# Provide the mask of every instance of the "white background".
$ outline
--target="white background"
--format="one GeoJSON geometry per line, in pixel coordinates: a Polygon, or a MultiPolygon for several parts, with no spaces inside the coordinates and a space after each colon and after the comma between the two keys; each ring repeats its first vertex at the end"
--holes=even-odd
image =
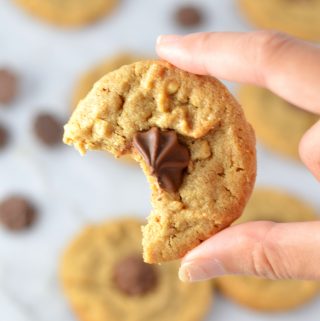
{"type": "MultiPolygon", "coordinates": [[[[20,76],[20,95],[11,108],[0,108],[0,121],[8,125],[12,135],[11,145],[0,153],[0,199],[12,193],[22,193],[29,196],[38,208],[40,217],[35,227],[29,232],[13,234],[0,229],[0,321],[70,321],[75,320],[61,293],[57,277],[57,268],[61,251],[74,234],[86,224],[125,214],[146,216],[150,210],[148,185],[140,169],[114,160],[98,152],[89,154],[83,158],[70,147],[63,146],[53,149],[47,149],[36,141],[31,130],[33,116],[40,110],[47,110],[55,113],[64,120],[68,117],[72,89],[80,73],[92,65],[121,50],[129,50],[145,56],[154,56],[154,45],[156,37],[160,34],[186,32],[177,27],[172,18],[172,13],[180,1],[167,0],[155,1],[145,0],[123,1],[113,15],[92,26],[78,30],[66,30],[47,25],[28,16],[8,0],[0,0],[0,66],[12,67],[20,76]]],[[[320,186],[301,164],[278,157],[258,147],[258,185],[271,185],[283,187],[309,201],[320,209],[320,186]]],[[[319,320],[320,298],[295,312],[271,315],[255,313],[230,303],[218,296],[208,320],[319,320]]],[[[203,7],[207,14],[207,20],[201,30],[228,31],[244,31],[249,29],[232,0],[226,1],[198,0],[194,2],[203,7]]]]}

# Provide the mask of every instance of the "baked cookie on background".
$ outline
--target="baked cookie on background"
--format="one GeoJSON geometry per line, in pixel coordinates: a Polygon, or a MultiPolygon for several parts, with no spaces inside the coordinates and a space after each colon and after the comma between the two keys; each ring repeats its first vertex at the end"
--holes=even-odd
{"type": "Polygon", "coordinates": [[[79,320],[86,321],[161,321],[165,320],[176,321],[201,321],[211,305],[213,296],[212,289],[209,281],[195,284],[188,284],[181,282],[178,278],[178,262],[168,263],[160,266],[156,265],[149,265],[143,262],[141,243],[141,222],[135,219],[126,218],[87,227],[73,240],[64,253],[61,266],[61,280],[65,294],[79,320]]]}
{"type": "Polygon", "coordinates": [[[151,186],[153,210],[143,231],[144,260],[149,263],[157,263],[181,258],[191,249],[230,224],[239,217],[251,193],[254,184],[256,172],[255,137],[252,129],[245,119],[241,108],[234,98],[220,82],[212,77],[200,76],[188,73],[162,61],[144,61],[125,66],[108,74],[95,84],[91,92],[81,101],[65,127],[64,142],[75,146],[82,154],[89,150],[99,150],[110,151],[117,157],[128,154],[137,160],[141,165],[151,186]]]}
{"type": "Polygon", "coordinates": [[[89,92],[92,88],[95,82],[99,80],[103,76],[109,72],[119,68],[124,65],[130,64],[135,62],[141,60],[141,57],[137,57],[136,55],[128,53],[120,53],[108,58],[103,62],[97,65],[86,72],[81,76],[75,88],[72,101],[72,111],[76,107],[80,100],[84,98],[89,92]]]}
{"type": "Polygon", "coordinates": [[[119,0],[89,0],[91,1],[77,0],[13,0],[13,2],[17,3],[20,7],[24,9],[29,13],[47,22],[66,27],[81,26],[95,21],[107,15],[118,4],[119,0]]]}
{"type": "Polygon", "coordinates": [[[260,28],[275,29],[292,35],[298,37],[309,40],[320,41],[320,21],[319,17],[320,13],[320,0],[243,0],[239,0],[240,7],[251,22],[260,28]]]}
{"type": "MultiPolygon", "coordinates": [[[[314,298],[319,292],[319,283],[314,281],[288,280],[271,280],[250,276],[235,276],[223,276],[216,280],[218,287],[225,296],[240,304],[253,309],[265,311],[281,311],[288,310],[299,307],[314,298]]],[[[250,221],[266,220],[278,222],[289,222],[308,221],[318,219],[315,210],[295,197],[283,192],[273,189],[266,189],[260,188],[254,191],[241,218],[237,220],[234,224],[244,223],[250,221]]]]}
{"type": "Polygon", "coordinates": [[[242,85],[239,90],[239,100],[249,121],[254,127],[257,137],[263,144],[272,150],[293,158],[299,159],[298,149],[300,140],[304,134],[313,124],[319,120],[319,116],[310,112],[306,111],[291,104],[266,89],[250,85],[242,85]]]}

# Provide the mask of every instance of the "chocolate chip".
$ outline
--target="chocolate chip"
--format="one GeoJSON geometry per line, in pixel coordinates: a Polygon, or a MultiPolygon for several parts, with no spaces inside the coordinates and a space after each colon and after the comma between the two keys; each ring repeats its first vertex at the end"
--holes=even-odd
{"type": "Polygon", "coordinates": [[[182,183],[184,171],[188,166],[190,160],[190,156],[188,148],[179,142],[176,132],[172,130],[162,131],[158,127],[154,127],[145,132],[140,132],[135,135],[133,139],[133,145],[143,158],[151,170],[152,175],[156,176],[160,187],[168,192],[177,192],[182,183]]]}
{"type": "Polygon", "coordinates": [[[29,227],[33,224],[36,217],[36,213],[34,208],[30,202],[26,199],[20,196],[12,196],[0,202],[0,223],[5,227],[10,230],[17,231],[23,230],[29,227]]]}
{"type": "Polygon", "coordinates": [[[155,288],[157,281],[157,275],[154,266],[144,263],[140,255],[133,255],[125,258],[116,264],[114,271],[114,280],[115,284],[120,291],[125,294],[129,296],[140,296],[145,294],[155,288]]]}
{"type": "Polygon", "coordinates": [[[203,15],[200,9],[195,6],[189,5],[188,6],[184,6],[179,8],[176,12],[175,14],[175,18],[178,24],[183,27],[193,27],[197,26],[201,24],[203,20],[203,15]]]}
{"type": "Polygon", "coordinates": [[[16,96],[17,88],[17,79],[14,73],[13,74],[10,70],[4,69],[0,69],[0,104],[7,104],[11,102],[14,98],[16,96]]]}
{"type": "Polygon", "coordinates": [[[40,141],[44,144],[48,146],[53,146],[58,144],[61,143],[63,134],[63,128],[62,124],[55,116],[45,113],[41,114],[39,114],[36,118],[34,122],[34,131],[40,141]]]}
{"type": "Polygon", "coordinates": [[[7,130],[4,126],[0,124],[0,149],[4,148],[7,144],[9,136],[7,130]]]}

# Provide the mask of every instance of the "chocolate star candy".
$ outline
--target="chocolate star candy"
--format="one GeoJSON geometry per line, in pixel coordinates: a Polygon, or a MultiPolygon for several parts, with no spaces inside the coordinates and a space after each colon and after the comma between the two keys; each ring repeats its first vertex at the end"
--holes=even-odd
{"type": "Polygon", "coordinates": [[[143,295],[154,289],[157,284],[157,274],[154,267],[151,265],[144,263],[142,259],[139,255],[132,255],[125,258],[116,264],[114,272],[114,280],[115,284],[120,291],[127,295],[132,296],[136,296],[143,295]]]}
{"type": "Polygon", "coordinates": [[[185,170],[188,166],[190,158],[188,148],[179,142],[176,132],[172,130],[162,131],[158,127],[154,127],[145,132],[140,132],[135,135],[133,141],[133,145],[141,155],[151,169],[151,174],[157,177],[160,187],[168,192],[177,192],[181,185],[183,180],[183,175],[185,170]]]}

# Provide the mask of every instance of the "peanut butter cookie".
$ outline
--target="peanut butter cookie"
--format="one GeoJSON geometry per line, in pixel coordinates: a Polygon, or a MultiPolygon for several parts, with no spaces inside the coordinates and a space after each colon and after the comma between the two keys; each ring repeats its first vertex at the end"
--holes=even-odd
{"type": "Polygon", "coordinates": [[[131,64],[142,59],[133,54],[125,53],[119,53],[107,59],[103,62],[99,64],[83,74],[76,86],[73,97],[72,102],[72,111],[76,107],[80,100],[84,98],[89,92],[92,88],[95,82],[97,82],[101,77],[110,72],[119,68],[124,65],[131,64]]]}
{"type": "Polygon", "coordinates": [[[243,0],[239,0],[240,6],[251,22],[260,28],[274,29],[288,33],[294,36],[309,40],[320,41],[320,21],[319,17],[320,7],[320,0],[243,0]]]}
{"type": "Polygon", "coordinates": [[[297,159],[299,159],[298,149],[300,140],[305,132],[319,119],[319,116],[311,113],[295,106],[287,102],[266,89],[250,85],[241,85],[239,92],[239,99],[244,109],[246,116],[255,129],[258,139],[267,147],[284,155],[297,159]]]}
{"type": "Polygon", "coordinates": [[[61,268],[61,279],[64,291],[73,309],[80,320],[85,321],[161,321],[165,320],[176,321],[195,321],[202,320],[212,301],[213,294],[210,283],[206,282],[195,284],[187,284],[179,281],[177,274],[179,264],[175,262],[162,265],[149,265],[143,262],[142,255],[140,221],[133,219],[121,219],[116,221],[88,227],[77,236],[64,253],[61,268]]]}
{"type": "Polygon", "coordinates": [[[77,0],[13,0],[21,7],[31,14],[51,23],[62,26],[68,26],[68,27],[84,25],[97,20],[112,11],[118,2],[118,0],[89,0],[91,1],[77,0]]]}
{"type": "MultiPolygon", "coordinates": [[[[249,276],[226,276],[217,279],[218,286],[224,295],[238,303],[253,309],[268,311],[283,311],[299,307],[316,296],[319,291],[319,283],[314,281],[284,280],[270,280],[249,276]]],[[[311,207],[292,196],[280,191],[271,189],[259,189],[254,192],[252,197],[249,201],[243,215],[234,223],[237,224],[249,221],[266,220],[278,222],[292,222],[314,220],[317,218],[315,211],[311,207]]]]}
{"type": "Polygon", "coordinates": [[[190,74],[162,61],[144,61],[123,67],[106,75],[96,84],[86,98],[80,102],[65,128],[64,142],[73,145],[83,154],[88,150],[104,150],[112,152],[117,157],[126,154],[132,155],[141,165],[151,186],[153,210],[143,231],[144,260],[149,263],[157,263],[181,258],[188,251],[230,224],[239,217],[253,188],[256,173],[255,140],[251,126],[246,122],[241,108],[224,86],[214,78],[190,74]]]}

